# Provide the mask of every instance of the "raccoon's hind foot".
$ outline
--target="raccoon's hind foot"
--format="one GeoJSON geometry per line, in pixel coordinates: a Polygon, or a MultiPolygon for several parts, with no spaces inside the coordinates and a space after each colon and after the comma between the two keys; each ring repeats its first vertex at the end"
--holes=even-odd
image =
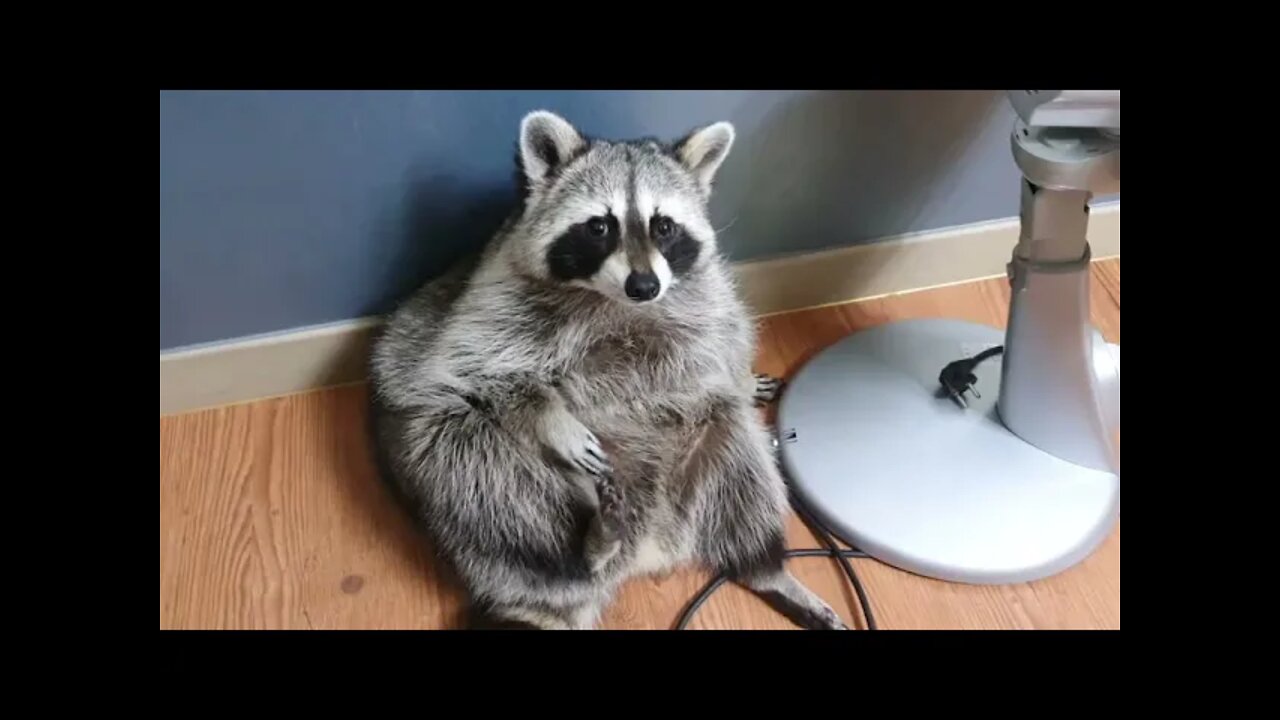
{"type": "Polygon", "coordinates": [[[615,556],[620,549],[626,513],[624,500],[621,488],[610,473],[597,478],[596,488],[599,504],[597,512],[588,530],[584,550],[588,566],[593,573],[597,572],[615,556]]]}
{"type": "Polygon", "coordinates": [[[825,602],[786,571],[777,571],[764,576],[747,579],[742,583],[798,626],[810,630],[849,630],[838,614],[825,602]]]}
{"type": "Polygon", "coordinates": [[[765,374],[757,373],[754,376],[754,387],[752,397],[753,401],[756,406],[763,406],[775,401],[780,393],[783,383],[781,379],[765,374]]]}

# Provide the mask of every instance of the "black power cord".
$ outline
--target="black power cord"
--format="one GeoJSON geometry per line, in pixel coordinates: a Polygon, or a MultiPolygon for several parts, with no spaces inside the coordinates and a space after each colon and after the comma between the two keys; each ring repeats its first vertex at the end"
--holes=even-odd
{"type": "Polygon", "coordinates": [[[833,556],[838,560],[858,599],[866,625],[867,630],[878,630],[876,621],[866,592],[848,557],[869,557],[866,553],[856,549],[849,551],[842,550],[836,542],[835,535],[811,510],[792,486],[790,490],[791,505],[809,528],[827,548],[828,556],[833,556]],[[846,555],[845,552],[856,552],[858,555],[846,555]]]}
{"type": "Polygon", "coordinates": [[[977,378],[973,371],[982,362],[992,357],[1002,354],[1004,350],[1003,346],[996,346],[969,358],[955,361],[944,367],[940,374],[939,379],[943,392],[957,403],[962,408],[968,408],[968,403],[964,396],[965,392],[972,392],[975,397],[981,397],[976,388],[977,378]]]}

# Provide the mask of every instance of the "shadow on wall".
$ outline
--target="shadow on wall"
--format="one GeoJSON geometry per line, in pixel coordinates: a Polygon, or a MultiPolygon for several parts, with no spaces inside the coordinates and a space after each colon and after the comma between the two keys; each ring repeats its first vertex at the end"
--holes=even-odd
{"type": "MultiPolygon", "coordinates": [[[[923,214],[948,176],[961,172],[967,150],[980,139],[989,144],[995,135],[1008,137],[999,120],[1007,110],[1004,92],[860,91],[807,94],[776,106],[750,133],[740,137],[718,186],[715,204],[717,227],[725,229],[723,242],[733,259],[765,257],[804,252],[861,243],[916,230],[923,214]]],[[[1016,209],[1017,184],[1004,189],[1016,209]]]]}
{"type": "Polygon", "coordinates": [[[364,308],[362,314],[366,316],[387,314],[403,299],[464,256],[478,251],[492,238],[508,215],[517,208],[518,198],[514,188],[468,187],[449,175],[432,175],[418,167],[411,171],[396,227],[401,228],[399,241],[388,245],[394,257],[379,265],[383,276],[370,279],[371,287],[386,288],[383,299],[364,308]]]}

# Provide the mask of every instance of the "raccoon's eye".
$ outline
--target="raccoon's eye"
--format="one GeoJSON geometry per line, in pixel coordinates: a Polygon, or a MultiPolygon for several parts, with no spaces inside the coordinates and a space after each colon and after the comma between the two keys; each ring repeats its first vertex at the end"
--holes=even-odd
{"type": "Polygon", "coordinates": [[[673,221],[665,217],[656,217],[652,223],[652,233],[657,238],[666,238],[673,234],[675,229],[673,221]]]}
{"type": "Polygon", "coordinates": [[[608,224],[603,218],[591,218],[587,224],[587,229],[590,235],[597,237],[604,237],[608,232],[608,224]]]}

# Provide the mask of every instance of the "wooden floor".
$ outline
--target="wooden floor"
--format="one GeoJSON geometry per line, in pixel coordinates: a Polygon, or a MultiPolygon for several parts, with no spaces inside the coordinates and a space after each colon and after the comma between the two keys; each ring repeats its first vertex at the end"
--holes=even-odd
{"type": "MultiPolygon", "coordinates": [[[[411,629],[455,627],[461,618],[463,599],[376,481],[365,439],[365,386],[350,386],[165,418],[160,421],[160,628],[411,629]]],[[[1118,527],[1106,543],[1084,563],[1056,577],[1036,583],[995,587],[964,586],[923,579],[869,560],[855,561],[882,629],[1120,628],[1120,536],[1118,527]]],[[[1003,327],[1009,294],[1005,280],[993,280],[769,317],[764,322],[758,370],[786,376],[817,351],[854,330],[892,320],[919,317],[954,317],[1003,327]]],[[[707,578],[701,572],[685,571],[663,579],[631,581],[605,616],[603,627],[621,629],[667,629],[707,578]]],[[[704,606],[691,627],[725,629],[792,629],[790,625],[748,592],[726,585],[704,606]]],[[[1120,260],[1095,262],[1092,287],[1093,320],[1109,342],[1120,342],[1120,260]]],[[[791,560],[792,571],[855,626],[856,603],[833,562],[827,559],[791,560]]],[[[789,540],[793,547],[817,547],[813,537],[793,518],[789,540]]]]}

